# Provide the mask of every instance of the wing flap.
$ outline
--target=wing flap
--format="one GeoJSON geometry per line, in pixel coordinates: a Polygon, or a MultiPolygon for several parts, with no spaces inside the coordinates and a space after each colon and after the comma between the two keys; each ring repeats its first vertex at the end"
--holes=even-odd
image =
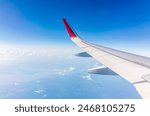
{"type": "Polygon", "coordinates": [[[137,90],[142,97],[146,99],[150,98],[150,91],[149,93],[150,89],[150,83],[146,82],[141,83],[137,84],[134,85],[137,90]]]}

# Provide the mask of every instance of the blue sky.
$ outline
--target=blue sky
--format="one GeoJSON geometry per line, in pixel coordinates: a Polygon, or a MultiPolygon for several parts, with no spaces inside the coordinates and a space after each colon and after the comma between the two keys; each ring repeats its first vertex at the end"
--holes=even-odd
{"type": "Polygon", "coordinates": [[[67,18],[69,23],[73,26],[80,36],[87,40],[92,42],[101,43],[108,46],[115,47],[117,46],[123,49],[135,47],[136,48],[150,49],[144,46],[149,46],[150,38],[150,33],[149,35],[150,27],[150,0],[85,0],[25,0],[0,0],[0,44],[41,44],[52,45],[50,44],[61,45],[72,44],[69,39],[63,24],[61,20],[63,17],[67,18]]]}
{"type": "MultiPolygon", "coordinates": [[[[47,77],[54,77],[60,74],[65,74],[66,70],[68,74],[71,74],[68,70],[69,67],[75,67],[75,72],[71,75],[65,75],[72,78],[70,81],[72,85],[72,79],[82,79],[86,77],[100,77],[100,75],[90,75],[85,71],[93,66],[93,64],[97,64],[95,60],[84,59],[76,58],[71,55],[77,52],[66,47],[69,46],[75,47],[69,38],[62,21],[62,18],[66,18],[80,36],[86,40],[98,44],[100,44],[134,53],[143,54],[148,54],[150,57],[150,44],[150,0],[0,0],[0,61],[1,66],[0,69],[2,83],[4,84],[5,80],[8,84],[8,78],[11,82],[20,82],[20,80],[24,81],[24,80],[47,77]],[[9,50],[5,49],[6,44],[9,50]],[[67,56],[64,52],[69,52],[67,56]],[[79,74],[83,72],[83,76],[79,74]],[[83,66],[83,68],[79,68],[83,66]],[[55,75],[51,75],[54,73],[55,75]]],[[[101,76],[101,78],[93,78],[97,84],[98,90],[100,82],[105,91],[103,92],[108,91],[108,97],[121,90],[121,95],[124,96],[124,91],[122,91],[122,88],[118,89],[120,85],[127,91],[130,90],[130,86],[126,86],[130,83],[126,83],[123,87],[124,80],[120,80],[116,77],[105,78],[105,76],[101,76]],[[115,92],[110,91],[112,87],[105,88],[105,86],[112,84],[111,78],[121,85],[116,84],[114,91],[115,92]],[[105,81],[107,83],[102,83],[105,81]]],[[[68,89],[69,84],[65,84],[60,81],[61,84],[67,88],[63,90],[68,89]]],[[[44,88],[39,88],[41,84],[32,92],[35,92],[44,88]]],[[[93,85],[92,91],[98,92],[95,89],[95,82],[93,85]]],[[[82,81],[81,80],[80,87],[84,89],[82,81]]],[[[89,86],[85,81],[84,87],[89,86]]],[[[75,87],[79,85],[75,83],[75,87]]],[[[43,84],[45,86],[45,80],[43,84]]],[[[17,83],[13,84],[17,86],[17,83]]],[[[90,91],[87,89],[87,93],[90,91]]],[[[14,93],[12,91],[8,93],[14,93]]],[[[48,80],[47,82],[52,82],[48,80]]],[[[79,51],[78,47],[76,47],[79,51]]],[[[69,83],[68,81],[65,82],[69,83]]],[[[49,88],[50,86],[46,87],[49,88]]],[[[117,96],[118,99],[118,93],[117,96]]]]}

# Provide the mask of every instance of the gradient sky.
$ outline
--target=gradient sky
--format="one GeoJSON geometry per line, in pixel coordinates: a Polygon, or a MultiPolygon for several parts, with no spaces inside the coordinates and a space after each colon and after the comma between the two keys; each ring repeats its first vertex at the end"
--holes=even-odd
{"type": "MultiPolygon", "coordinates": [[[[105,78],[105,76],[95,75],[90,75],[85,71],[93,67],[98,66],[98,63],[93,59],[84,59],[72,56],[72,54],[78,53],[76,52],[81,50],[71,42],[61,18],[66,18],[71,25],[82,38],[92,43],[100,44],[137,54],[148,55],[150,58],[150,0],[0,0],[0,73],[1,77],[0,79],[2,84],[14,83],[15,86],[11,87],[9,86],[0,93],[0,95],[4,95],[5,91],[9,95],[13,93],[18,96],[14,91],[17,84],[21,82],[33,80],[37,78],[44,80],[43,82],[35,86],[34,82],[26,85],[23,89],[27,90],[28,86],[30,91],[28,91],[24,94],[29,95],[28,92],[37,93],[40,91],[47,91],[51,94],[60,88],[62,95],[74,91],[68,88],[72,82],[79,81],[72,86],[78,89],[83,88],[80,90],[87,91],[87,96],[89,93],[89,88],[96,93],[99,89],[103,91],[105,96],[105,91],[108,91],[107,98],[121,90],[121,94],[120,95],[124,97],[124,91],[130,92],[134,95],[130,89],[129,83],[125,83],[122,78],[113,77],[105,78]],[[93,79],[91,85],[84,80],[80,79],[93,79]],[[63,77],[72,77],[61,82],[61,80],[63,75],[66,75],[63,77]],[[49,80],[50,77],[56,77],[59,76],[58,78],[54,78],[54,81],[49,80]],[[96,79],[92,89],[91,86],[94,79],[96,79]],[[112,84],[112,80],[115,85],[109,86],[108,85],[112,84]],[[41,86],[43,85],[51,85],[55,88],[49,86],[41,86]],[[73,67],[75,72],[69,69],[73,67]],[[34,85],[35,90],[31,89],[34,85]],[[52,85],[56,83],[56,87],[52,85]],[[110,91],[114,88],[114,92],[110,91]],[[99,78],[92,78],[94,77],[101,77],[99,78]],[[59,82],[61,86],[58,87],[59,82]],[[48,84],[44,83],[48,81],[48,84]],[[88,89],[84,90],[84,87],[88,89]],[[120,84],[115,84],[115,82],[120,84]],[[96,85],[97,89],[95,89],[96,85]],[[52,89],[52,91],[48,90],[52,89]]],[[[119,94],[116,95],[111,97],[119,98],[119,94]]],[[[74,97],[74,93],[70,95],[74,97]]],[[[89,94],[94,96],[95,94],[89,94]]],[[[21,93],[20,95],[25,95],[21,93]]]]}
{"type": "Polygon", "coordinates": [[[81,37],[89,41],[96,43],[101,43],[108,46],[114,47],[119,46],[117,47],[121,49],[134,48],[139,48],[143,50],[150,49],[149,45],[150,41],[150,0],[0,0],[0,43],[3,44],[38,44],[49,45],[53,44],[58,45],[72,44],[69,39],[61,19],[66,18],[70,24],[71,24],[81,37]]]}

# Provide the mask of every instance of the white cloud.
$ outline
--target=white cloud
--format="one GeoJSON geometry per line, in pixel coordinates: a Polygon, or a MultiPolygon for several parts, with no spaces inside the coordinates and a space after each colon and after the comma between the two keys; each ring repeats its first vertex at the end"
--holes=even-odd
{"type": "Polygon", "coordinates": [[[42,97],[42,98],[46,98],[47,96],[45,93],[42,97]]]}
{"type": "Polygon", "coordinates": [[[40,90],[36,90],[33,92],[40,94],[38,93],[43,93],[45,91],[41,89],[40,90]]]}
{"type": "Polygon", "coordinates": [[[75,70],[77,68],[73,67],[68,67],[70,68],[63,69],[63,70],[58,72],[59,75],[65,75],[70,72],[75,70]]]}
{"type": "Polygon", "coordinates": [[[63,72],[58,72],[58,74],[64,76],[66,74],[63,72]]]}
{"type": "Polygon", "coordinates": [[[81,77],[88,80],[92,80],[92,76],[90,75],[84,75],[81,77]]]}
{"type": "Polygon", "coordinates": [[[100,65],[97,61],[94,65],[94,67],[96,67],[100,66],[100,65]]]}
{"type": "Polygon", "coordinates": [[[73,70],[77,69],[74,67],[70,67],[69,70],[73,71],[73,70]]]}

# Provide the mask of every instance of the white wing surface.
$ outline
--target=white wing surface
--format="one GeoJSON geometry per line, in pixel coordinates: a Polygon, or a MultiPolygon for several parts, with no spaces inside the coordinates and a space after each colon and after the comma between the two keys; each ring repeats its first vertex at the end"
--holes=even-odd
{"type": "Polygon", "coordinates": [[[73,42],[80,47],[94,58],[104,65],[109,68],[116,73],[127,80],[134,85],[137,90],[141,96],[141,97],[146,98],[150,98],[150,58],[134,54],[118,50],[110,48],[100,45],[92,44],[85,41],[81,39],[80,38],[70,26],[67,22],[66,19],[63,19],[63,21],[70,37],[73,42]]]}

